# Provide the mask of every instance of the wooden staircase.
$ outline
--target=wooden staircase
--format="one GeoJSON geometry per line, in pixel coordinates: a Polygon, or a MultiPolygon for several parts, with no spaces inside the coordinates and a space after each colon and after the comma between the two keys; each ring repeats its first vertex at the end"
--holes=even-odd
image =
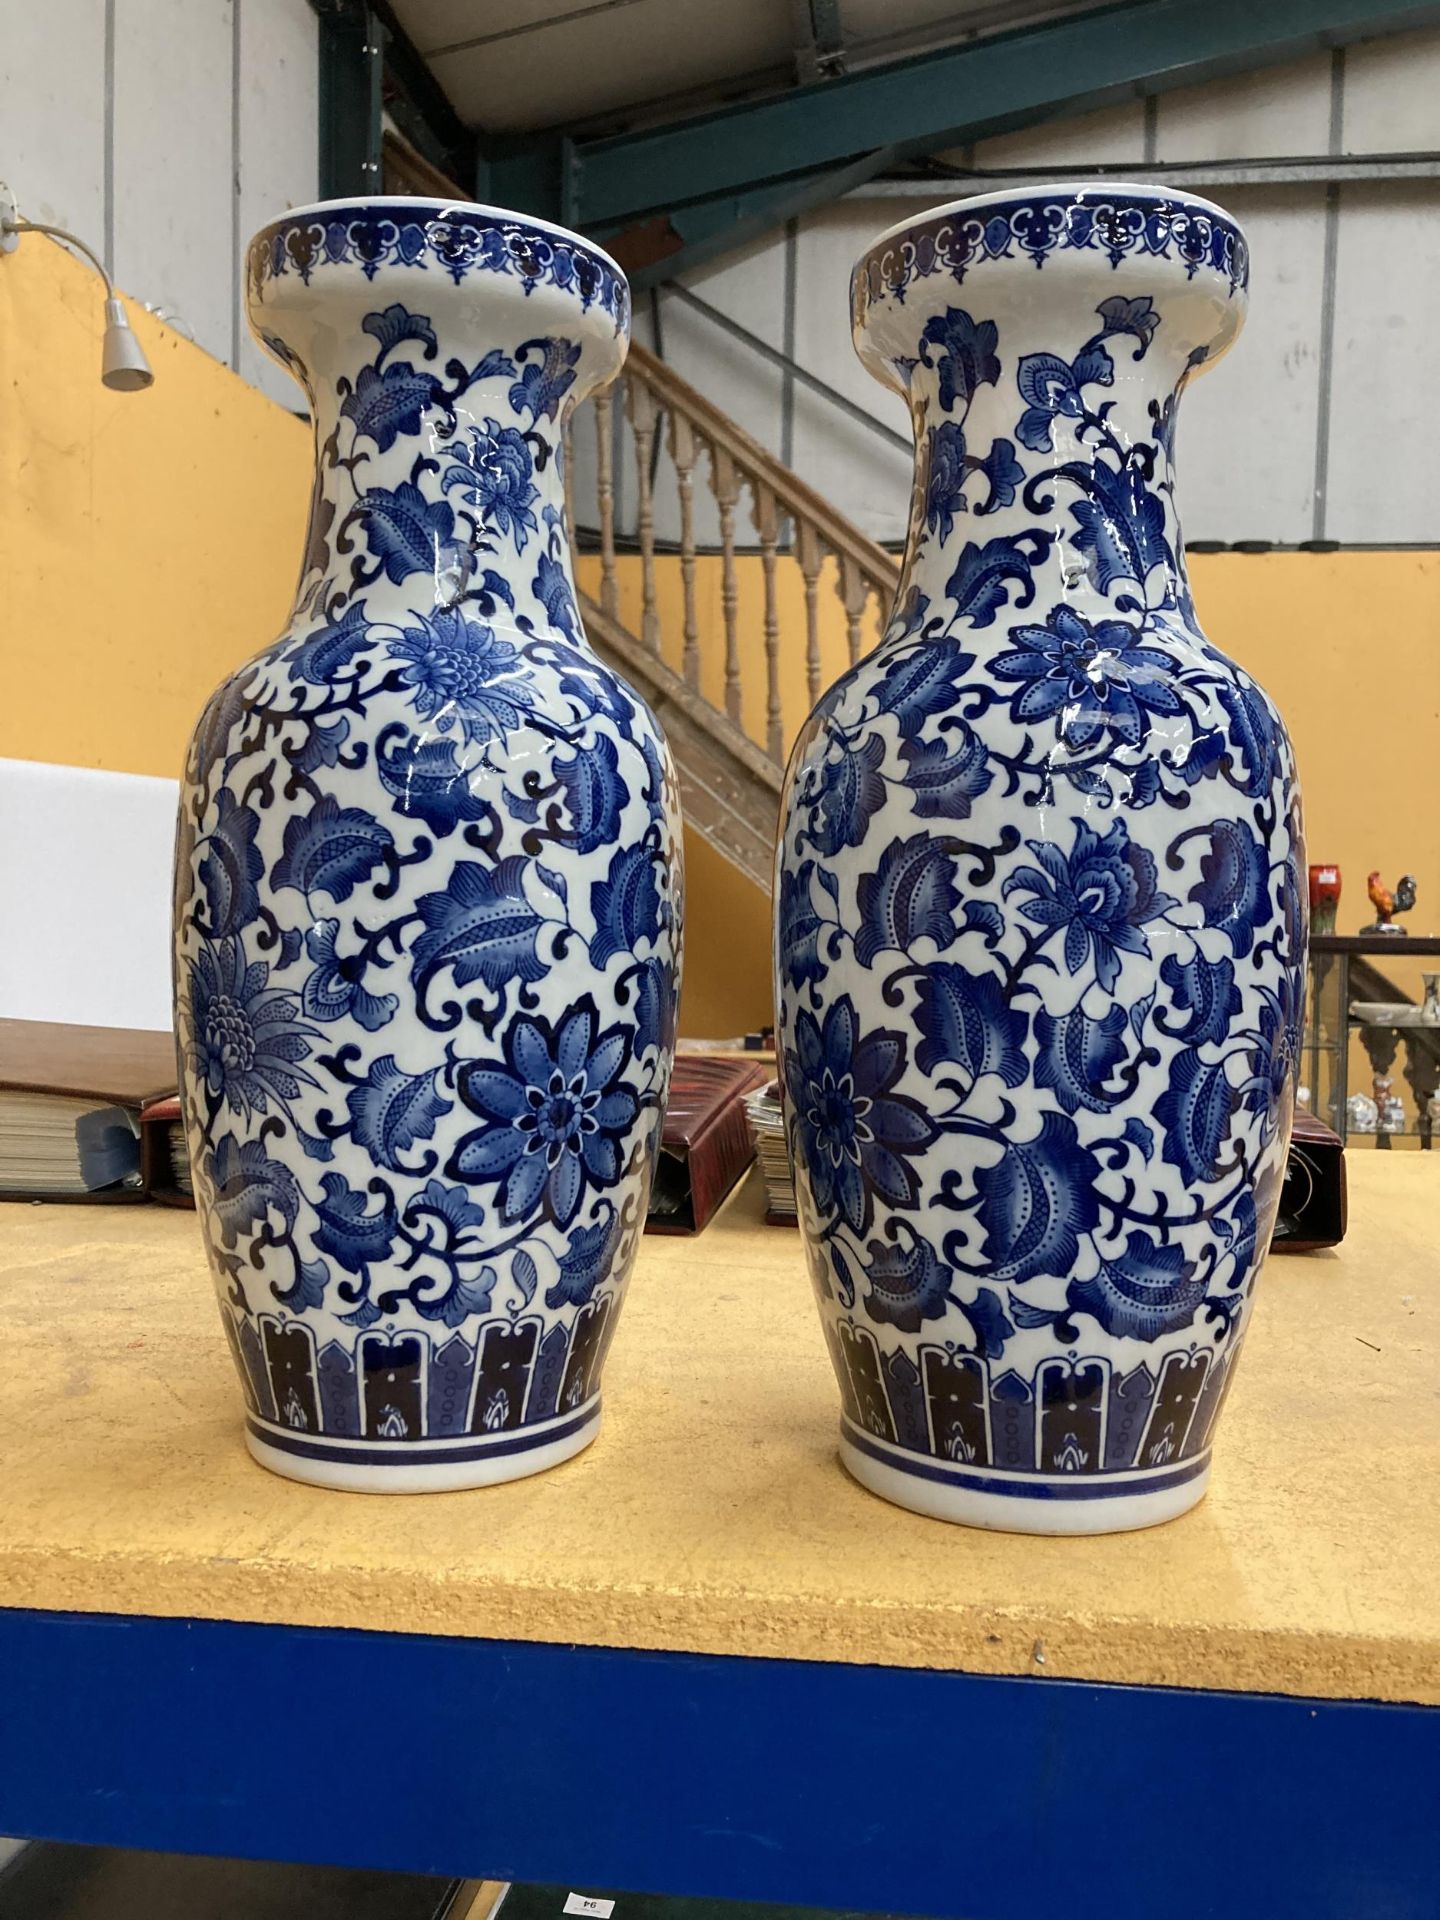
{"type": "Polygon", "coordinates": [[[879,641],[899,579],[899,563],[655,355],[635,342],[618,382],[584,406],[571,429],[567,470],[577,554],[598,556],[598,567],[580,558],[581,608],[591,642],[643,693],[666,731],[677,764],[686,822],[765,892],[771,885],[779,792],[788,745],[828,681],[879,641]],[[701,562],[712,555],[720,567],[719,622],[704,618],[696,579],[701,562]],[[827,667],[824,634],[835,626],[824,596],[834,595],[843,624],[843,653],[827,667]],[[623,462],[633,472],[633,512],[622,529],[616,494],[623,462]],[[758,573],[759,607],[747,610],[741,575],[758,573]],[[678,575],[678,590],[666,596],[658,585],[662,568],[678,575]],[[622,574],[638,574],[638,592],[622,593],[622,574]],[[803,648],[803,698],[792,666],[803,648]],[[657,538],[657,520],[674,526],[673,539],[657,538]],[[747,520],[756,538],[743,546],[738,530],[747,520]],[[701,540],[702,509],[717,538],[701,540]],[[799,618],[785,618],[787,600],[799,618]]]}

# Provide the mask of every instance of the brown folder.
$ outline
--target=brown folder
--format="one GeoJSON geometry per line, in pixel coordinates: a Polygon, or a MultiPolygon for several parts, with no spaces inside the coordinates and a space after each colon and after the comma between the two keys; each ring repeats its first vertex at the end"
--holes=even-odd
{"type": "Polygon", "coordinates": [[[774,1068],[760,1061],[699,1055],[681,1055],[676,1059],[646,1231],[690,1234],[701,1230],[750,1165],[755,1153],[744,1107],[745,1096],[768,1080],[774,1068]]]}

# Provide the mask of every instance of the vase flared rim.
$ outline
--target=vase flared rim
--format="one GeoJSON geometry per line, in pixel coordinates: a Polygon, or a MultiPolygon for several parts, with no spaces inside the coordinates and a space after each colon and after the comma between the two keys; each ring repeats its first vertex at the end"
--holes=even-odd
{"type": "Polygon", "coordinates": [[[1063,179],[999,188],[941,203],[899,220],[867,242],[860,255],[862,261],[879,248],[933,222],[999,208],[1069,202],[1079,206],[1102,205],[1115,197],[1174,205],[1178,210],[1205,214],[1232,229],[1243,238],[1243,227],[1227,210],[1203,196],[1157,184],[1107,178],[1063,179]]]}
{"type": "Polygon", "coordinates": [[[437,219],[451,217],[528,228],[587,252],[610,268],[617,277],[625,279],[624,271],[610,253],[587,236],[542,217],[514,209],[432,195],[376,195],[356,194],[300,205],[276,215],[256,230],[255,239],[276,228],[343,211],[384,216],[387,212],[422,211],[437,219]]]}

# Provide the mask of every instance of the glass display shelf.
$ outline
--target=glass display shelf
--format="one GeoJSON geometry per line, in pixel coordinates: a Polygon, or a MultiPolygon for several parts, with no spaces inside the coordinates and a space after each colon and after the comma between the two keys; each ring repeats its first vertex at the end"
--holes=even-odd
{"type": "Polygon", "coordinates": [[[1440,938],[1425,935],[1315,935],[1310,942],[1309,986],[1300,1079],[1310,1091],[1310,1110],[1346,1140],[1365,1141],[1384,1151],[1396,1140],[1417,1140],[1423,1152],[1433,1146],[1432,1098],[1440,1086],[1440,1026],[1404,1026],[1358,1017],[1351,1009],[1357,1004],[1418,1004],[1417,994],[1395,984],[1386,963],[1430,960],[1440,969],[1440,938]],[[1348,1103],[1355,1094],[1374,1099],[1376,1086],[1388,1083],[1389,1096],[1401,1100],[1405,1114],[1404,1127],[1359,1129],[1351,1125],[1348,1103]],[[1364,1058],[1352,1062],[1352,1042],[1358,1042],[1364,1058]]]}

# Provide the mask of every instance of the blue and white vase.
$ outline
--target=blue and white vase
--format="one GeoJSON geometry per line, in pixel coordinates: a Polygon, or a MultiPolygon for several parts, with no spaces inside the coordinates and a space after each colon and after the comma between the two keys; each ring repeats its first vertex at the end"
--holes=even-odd
{"type": "Polygon", "coordinates": [[[589,649],[578,616],[564,514],[563,427],[576,402],[619,370],[628,344],[629,288],[610,258],[566,231],[480,207],[386,198],[298,209],[261,231],[248,252],[251,327],[305,389],[315,424],[316,474],[298,596],[288,630],[216,691],[194,733],[182,795],[177,856],[175,978],[181,1085],[200,1219],[245,1398],[250,1452],[275,1471],[331,1487],[404,1491],[489,1485],[569,1458],[597,1433],[601,1368],[642,1229],[673,1053],[681,917],[680,824],[673,770],[652,714],[589,649]]]}
{"type": "Polygon", "coordinates": [[[914,502],[897,605],[881,646],[827,693],[801,733],[788,772],[778,879],[777,987],[789,1136],[814,1287],[841,1390],[843,1463],[867,1488],[921,1512],[981,1526],[1060,1534],[1136,1528],[1182,1513],[1205,1493],[1215,1420],[1232,1379],[1286,1159],[1304,978],[1305,868],[1291,748],[1269,698],[1200,632],[1184,567],[1172,458],[1180,393],[1235,340],[1246,306],[1247,246],[1235,224],[1203,200],[1107,184],[984,196],[904,223],[873,243],[852,281],[856,346],[867,367],[908,399],[918,448],[914,502]]]}

